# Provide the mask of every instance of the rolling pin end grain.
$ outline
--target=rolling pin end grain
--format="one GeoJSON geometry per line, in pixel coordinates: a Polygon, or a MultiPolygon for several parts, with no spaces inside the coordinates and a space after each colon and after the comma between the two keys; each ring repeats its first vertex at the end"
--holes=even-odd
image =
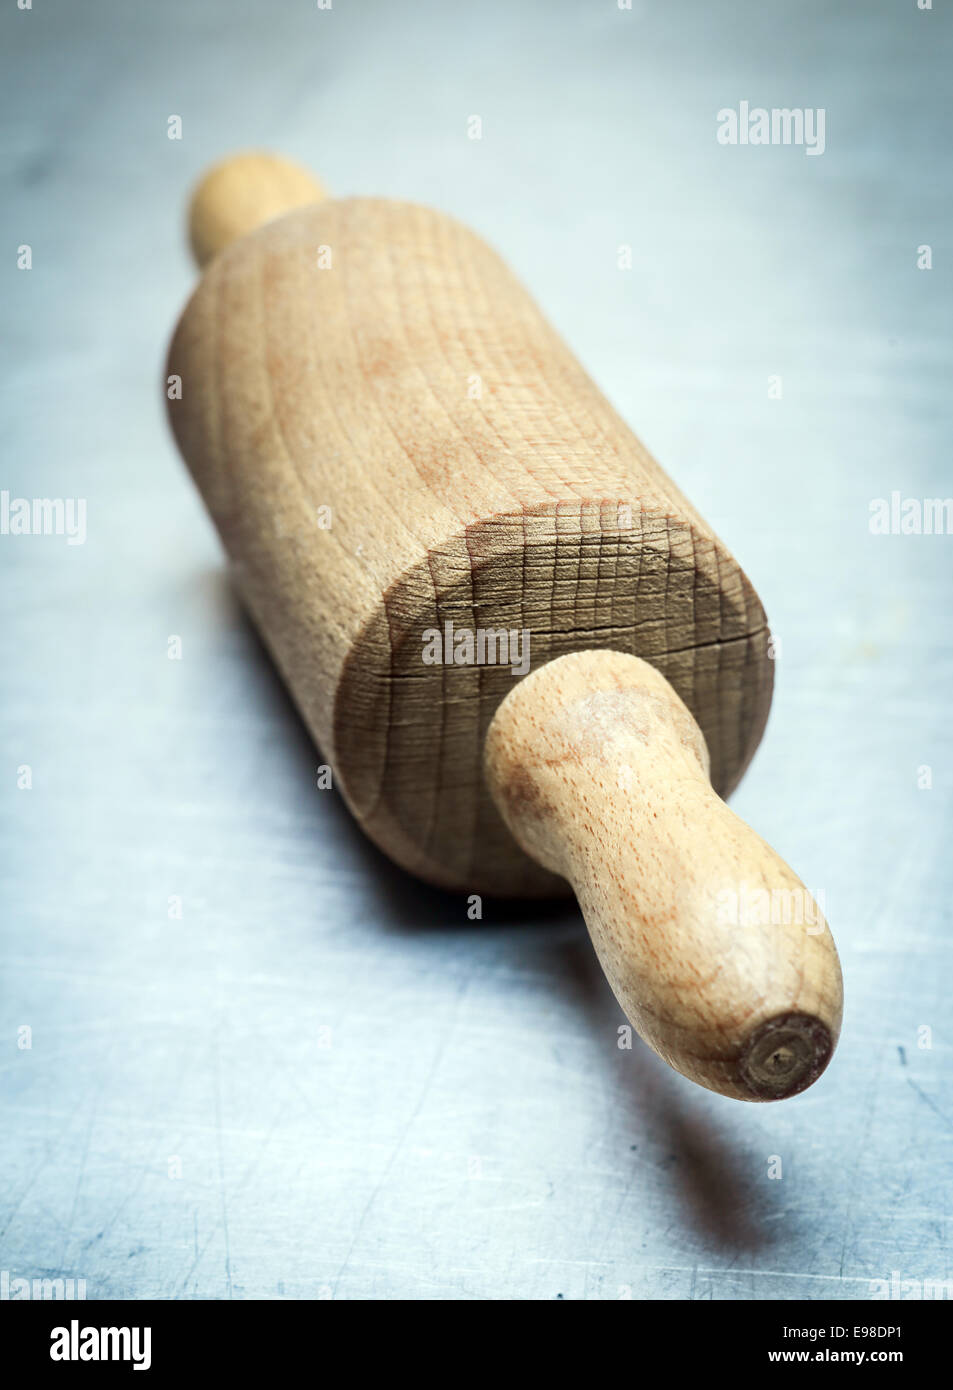
{"type": "Polygon", "coordinates": [[[830,1030],[820,1019],[808,1014],[796,1013],[778,1016],[762,1024],[749,1038],[739,1062],[739,1075],[755,1099],[766,1101],[784,1099],[802,1092],[814,1083],[827,1066],[833,1051],[834,1042],[830,1030]]]}

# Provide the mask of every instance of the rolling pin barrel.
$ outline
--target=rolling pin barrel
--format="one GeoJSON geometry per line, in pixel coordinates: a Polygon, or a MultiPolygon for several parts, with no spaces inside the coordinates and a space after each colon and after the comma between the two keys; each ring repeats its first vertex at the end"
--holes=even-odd
{"type": "Polygon", "coordinates": [[[274,155],[242,155],[211,170],[193,195],[191,245],[206,273],[175,334],[169,364],[185,384],[182,399],[169,404],[174,431],[230,553],[247,603],[360,824],[399,864],[445,887],[536,894],[574,889],[607,978],[635,1030],[674,1068],[705,1087],[736,1099],[777,1100],[807,1088],[826,1066],[841,1027],[842,987],[837,953],[818,905],[785,863],[723,801],[751,757],[766,720],[773,676],[763,609],[738,565],[597,391],[497,257],[464,227],[425,209],[377,200],[330,201],[313,176],[274,155]],[[421,635],[500,616],[502,631],[520,624],[534,635],[531,671],[421,665],[421,635]],[[334,531],[315,529],[314,511],[333,502],[334,531]],[[315,245],[328,246],[337,275],[315,269],[315,245]]]}

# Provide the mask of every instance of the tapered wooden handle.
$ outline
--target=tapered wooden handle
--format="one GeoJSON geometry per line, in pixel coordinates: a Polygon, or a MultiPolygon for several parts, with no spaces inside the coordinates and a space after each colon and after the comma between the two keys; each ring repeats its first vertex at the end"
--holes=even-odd
{"type": "Polygon", "coordinates": [[[326,189],[311,173],[283,157],[263,152],[250,152],[232,156],[211,168],[203,177],[192,195],[189,216],[190,241],[196,262],[201,268],[227,245],[272,220],[296,208],[324,201],[328,195],[326,189]]]}
{"type": "Polygon", "coordinates": [[[710,787],[705,739],[687,708],[662,675],[638,657],[593,649],[551,660],[519,683],[499,706],[486,737],[485,770],[496,804],[520,845],[543,865],[571,881],[608,980],[633,1026],[660,1056],[689,1078],[726,1096],[751,1100],[780,1099],[803,1090],[821,1074],[837,1041],[842,1013],[842,979],[836,949],[816,901],[781,858],[726,806],[710,787]]]}

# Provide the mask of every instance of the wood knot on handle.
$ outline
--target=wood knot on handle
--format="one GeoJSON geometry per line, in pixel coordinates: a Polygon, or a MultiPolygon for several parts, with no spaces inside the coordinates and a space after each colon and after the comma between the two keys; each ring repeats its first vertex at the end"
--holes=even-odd
{"type": "Polygon", "coordinates": [[[521,847],[545,867],[571,881],[607,978],[634,1028],[665,1060],[694,1081],[725,1095],[748,1100],[781,1099],[806,1088],[822,1073],[837,1041],[842,1011],[842,984],[836,949],[817,902],[779,856],[725,805],[710,786],[705,740],[689,711],[659,671],[634,656],[609,651],[585,651],[554,660],[522,680],[500,705],[487,733],[484,770],[497,807],[521,847]]]}
{"type": "Polygon", "coordinates": [[[750,1036],[741,1058],[738,1071],[756,1099],[783,1099],[807,1089],[825,1069],[833,1050],[834,1041],[828,1028],[818,1018],[801,1014],[793,1014],[770,1019],[750,1036]]]}

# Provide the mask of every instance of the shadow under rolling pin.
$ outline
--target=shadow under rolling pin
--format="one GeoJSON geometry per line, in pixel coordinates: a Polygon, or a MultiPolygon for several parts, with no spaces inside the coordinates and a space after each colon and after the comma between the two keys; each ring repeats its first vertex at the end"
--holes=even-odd
{"type": "Polygon", "coordinates": [[[736,561],[609,405],[496,254],[452,218],[419,206],[371,198],[330,199],[308,173],[274,156],[249,153],[209,172],[194,194],[189,232],[204,274],[179,323],[169,353],[169,412],[175,436],[230,556],[243,598],[359,825],[394,861],[431,883],[462,892],[539,896],[575,891],[609,984],[637,1031],[674,1068],[701,1085],[739,1100],[777,1100],[807,1088],[828,1064],[843,1014],[840,966],[828,927],[809,893],[778,855],[724,805],[761,739],[773,689],[769,634],[761,603],[736,561]]]}

